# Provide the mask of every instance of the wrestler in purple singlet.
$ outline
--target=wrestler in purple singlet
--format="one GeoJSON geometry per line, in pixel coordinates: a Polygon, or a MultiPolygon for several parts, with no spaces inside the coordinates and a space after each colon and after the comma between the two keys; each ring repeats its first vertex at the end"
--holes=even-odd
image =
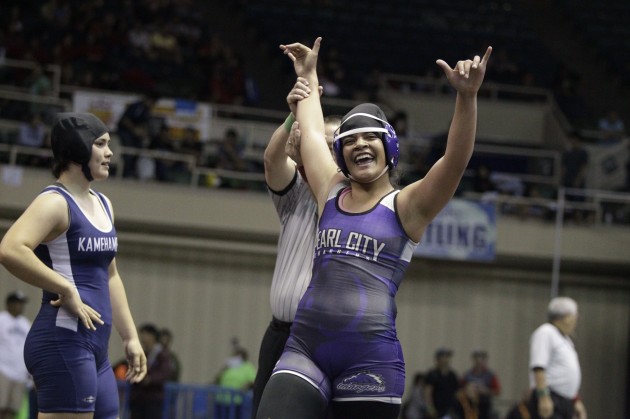
{"type": "Polygon", "coordinates": [[[395,296],[416,244],[403,232],[395,208],[397,190],[388,194],[371,210],[358,214],[345,212],[340,206],[346,184],[341,183],[331,191],[319,223],[312,281],[300,303],[289,340],[276,370],[299,375],[315,385],[328,400],[350,400],[358,398],[366,400],[400,403],[405,383],[403,354],[396,334],[395,323],[396,311],[395,296]]]}

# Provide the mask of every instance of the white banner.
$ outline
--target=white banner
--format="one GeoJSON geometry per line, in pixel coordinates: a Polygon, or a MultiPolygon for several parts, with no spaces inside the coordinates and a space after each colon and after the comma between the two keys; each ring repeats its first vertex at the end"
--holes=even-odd
{"type": "Polygon", "coordinates": [[[495,259],[496,253],[496,216],[494,203],[471,201],[454,198],[449,203],[428,226],[413,255],[445,259],[491,261],[495,259]]]}
{"type": "MultiPolygon", "coordinates": [[[[199,140],[204,142],[210,138],[211,109],[209,104],[180,99],[160,98],[153,110],[153,116],[164,119],[175,141],[180,139],[184,129],[191,127],[197,131],[199,140]]],[[[126,107],[130,103],[139,100],[141,96],[85,91],[75,91],[73,98],[73,111],[78,112],[90,112],[97,116],[109,127],[112,132],[116,132],[118,122],[126,107]]]]}
{"type": "Polygon", "coordinates": [[[589,157],[586,182],[586,188],[591,189],[616,190],[625,186],[627,175],[627,170],[626,166],[629,156],[629,152],[628,139],[624,139],[618,143],[606,145],[585,145],[589,157]]]}

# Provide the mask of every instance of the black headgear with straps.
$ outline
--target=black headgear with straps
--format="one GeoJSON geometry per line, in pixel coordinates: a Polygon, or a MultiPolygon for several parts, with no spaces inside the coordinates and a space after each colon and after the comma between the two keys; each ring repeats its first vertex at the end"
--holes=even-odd
{"type": "Polygon", "coordinates": [[[60,161],[70,161],[81,165],[83,173],[89,181],[93,180],[88,164],[92,153],[92,145],[95,140],[109,131],[103,122],[94,115],[90,113],[64,112],[57,115],[51,131],[51,146],[55,160],[60,161]]]}
{"type": "Polygon", "coordinates": [[[356,133],[369,132],[373,132],[377,133],[383,142],[387,164],[390,171],[398,165],[399,151],[399,142],[396,134],[393,128],[387,121],[385,114],[377,105],[370,103],[364,103],[356,106],[344,116],[341,123],[334,136],[333,147],[337,163],[343,174],[348,176],[349,172],[343,157],[343,146],[342,139],[346,136],[356,133]]]}

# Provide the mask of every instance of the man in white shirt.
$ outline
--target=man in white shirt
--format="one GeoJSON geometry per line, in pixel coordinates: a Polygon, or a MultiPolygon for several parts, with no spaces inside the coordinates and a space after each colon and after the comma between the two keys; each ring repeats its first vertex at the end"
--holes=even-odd
{"type": "Polygon", "coordinates": [[[573,342],[570,337],[576,328],[578,315],[577,304],[573,299],[566,297],[558,297],[551,300],[548,307],[548,322],[538,327],[530,337],[530,386],[532,390],[529,409],[532,419],[544,419],[548,418],[557,419],[587,419],[586,409],[579,396],[579,392],[581,381],[581,371],[578,356],[573,342]]]}
{"type": "Polygon", "coordinates": [[[27,384],[30,378],[24,362],[23,353],[25,340],[31,325],[30,321],[22,315],[27,298],[20,290],[9,294],[6,299],[6,310],[0,313],[0,419],[13,419],[21,407],[27,384]]]}

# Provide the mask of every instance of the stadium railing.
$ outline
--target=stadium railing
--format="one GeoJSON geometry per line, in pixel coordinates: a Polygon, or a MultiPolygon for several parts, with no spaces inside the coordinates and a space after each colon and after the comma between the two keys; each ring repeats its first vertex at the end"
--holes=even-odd
{"type": "MultiPolygon", "coordinates": [[[[247,419],[251,418],[252,400],[252,391],[241,391],[213,385],[188,384],[169,382],[164,386],[163,414],[162,419],[247,419]]],[[[130,414],[129,398],[131,385],[124,381],[117,381],[118,386],[120,405],[120,419],[130,419],[130,414]]]]}

